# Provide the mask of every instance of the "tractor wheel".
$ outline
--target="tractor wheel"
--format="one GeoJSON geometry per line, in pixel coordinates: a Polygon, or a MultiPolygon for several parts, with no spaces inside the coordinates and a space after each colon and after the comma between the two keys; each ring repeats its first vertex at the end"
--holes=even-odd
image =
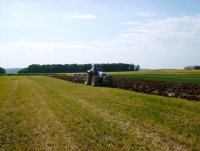
{"type": "Polygon", "coordinates": [[[90,85],[91,83],[91,76],[90,78],[89,73],[87,73],[85,77],[85,83],[86,85],[90,85]]]}
{"type": "Polygon", "coordinates": [[[94,86],[98,86],[99,85],[99,81],[97,80],[99,80],[97,76],[93,76],[92,79],[91,85],[94,86]]]}

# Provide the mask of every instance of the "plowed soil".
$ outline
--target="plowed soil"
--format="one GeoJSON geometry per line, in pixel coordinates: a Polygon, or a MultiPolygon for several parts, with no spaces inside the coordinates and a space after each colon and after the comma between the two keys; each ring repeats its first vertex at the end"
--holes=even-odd
{"type": "MultiPolygon", "coordinates": [[[[135,79],[114,78],[113,78],[113,86],[119,88],[132,91],[150,94],[159,95],[163,96],[174,97],[183,98],[189,100],[200,101],[200,86],[199,84],[195,84],[176,82],[166,82],[145,80],[135,79]]],[[[55,76],[53,77],[73,82],[73,77],[71,76],[55,76]]]]}

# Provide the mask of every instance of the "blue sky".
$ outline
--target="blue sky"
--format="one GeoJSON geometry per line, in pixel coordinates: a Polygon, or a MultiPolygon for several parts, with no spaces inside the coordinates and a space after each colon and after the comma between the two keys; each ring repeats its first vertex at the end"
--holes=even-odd
{"type": "Polygon", "coordinates": [[[200,1],[196,0],[192,1],[180,0],[165,0],[159,1],[147,0],[143,1],[135,0],[93,0],[70,0],[57,0],[52,1],[44,0],[23,0],[19,1],[15,0],[0,0],[0,67],[7,68],[15,68],[19,67],[24,68],[31,64],[68,64],[75,63],[79,64],[92,63],[129,63],[138,64],[143,68],[149,68],[154,69],[165,68],[182,69],[188,65],[200,65],[200,1]]]}

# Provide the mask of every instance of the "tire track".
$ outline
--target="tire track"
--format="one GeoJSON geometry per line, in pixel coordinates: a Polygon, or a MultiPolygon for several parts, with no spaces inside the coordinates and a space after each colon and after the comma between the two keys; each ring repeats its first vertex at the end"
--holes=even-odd
{"type": "Polygon", "coordinates": [[[142,125],[137,124],[135,121],[129,121],[131,120],[125,117],[120,114],[116,114],[112,113],[112,114],[105,110],[101,109],[90,103],[82,99],[78,99],[76,100],[80,105],[81,107],[102,117],[108,122],[116,122],[120,127],[124,133],[129,133],[131,137],[136,138],[139,146],[145,142],[150,144],[154,150],[178,150],[182,151],[187,150],[185,145],[171,137],[163,135],[156,131],[152,129],[149,129],[149,127],[146,127],[142,125]],[[172,143],[173,145],[173,146],[171,145],[172,143]]]}
{"type": "MultiPolygon", "coordinates": [[[[158,130],[153,127],[149,127],[149,125],[142,124],[142,125],[137,123],[139,122],[132,120],[134,121],[130,121],[128,118],[117,113],[110,112],[102,109],[91,103],[90,103],[86,100],[77,96],[74,96],[75,93],[69,94],[71,95],[66,95],[64,90],[58,87],[53,88],[52,86],[53,93],[54,92],[58,93],[64,97],[66,97],[73,101],[79,106],[96,115],[102,117],[105,121],[109,123],[113,123],[114,122],[118,124],[124,133],[128,133],[130,137],[130,139],[136,138],[138,143],[138,146],[143,147],[143,145],[147,143],[150,148],[153,148],[157,150],[188,150],[185,148],[187,148],[186,144],[182,143],[178,138],[174,138],[168,135],[164,134],[163,133],[163,132],[158,130]]],[[[46,87],[51,87],[47,83],[46,87]]],[[[110,138],[113,139],[115,138],[110,138]]]]}
{"type": "Polygon", "coordinates": [[[28,96],[32,95],[34,97],[32,101],[29,106],[29,113],[30,115],[34,115],[34,118],[30,119],[30,123],[34,124],[31,126],[33,139],[32,137],[32,140],[33,144],[31,145],[33,150],[78,150],[78,148],[76,144],[74,139],[64,125],[55,115],[53,111],[54,110],[51,110],[46,101],[52,98],[47,94],[46,94],[45,90],[40,87],[36,82],[30,79],[26,79],[28,85],[29,85],[34,88],[29,92],[28,96]]]}
{"type": "Polygon", "coordinates": [[[18,108],[17,103],[16,91],[19,84],[19,80],[18,79],[13,81],[12,87],[6,98],[5,102],[4,103],[1,107],[0,114],[1,112],[0,118],[1,122],[0,123],[0,150],[4,150],[8,145],[10,148],[11,149],[16,149],[17,138],[16,129],[15,130],[16,123],[14,117],[13,119],[15,112],[16,108],[18,108]]]}

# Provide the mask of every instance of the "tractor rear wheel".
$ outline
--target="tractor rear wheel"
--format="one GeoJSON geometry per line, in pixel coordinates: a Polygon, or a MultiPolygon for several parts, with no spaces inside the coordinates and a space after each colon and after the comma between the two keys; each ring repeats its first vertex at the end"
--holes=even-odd
{"type": "Polygon", "coordinates": [[[91,83],[91,78],[88,72],[85,77],[85,83],[86,85],[90,85],[91,83]]]}
{"type": "Polygon", "coordinates": [[[93,76],[92,78],[91,85],[94,86],[98,86],[99,84],[99,80],[97,76],[93,76]]]}

